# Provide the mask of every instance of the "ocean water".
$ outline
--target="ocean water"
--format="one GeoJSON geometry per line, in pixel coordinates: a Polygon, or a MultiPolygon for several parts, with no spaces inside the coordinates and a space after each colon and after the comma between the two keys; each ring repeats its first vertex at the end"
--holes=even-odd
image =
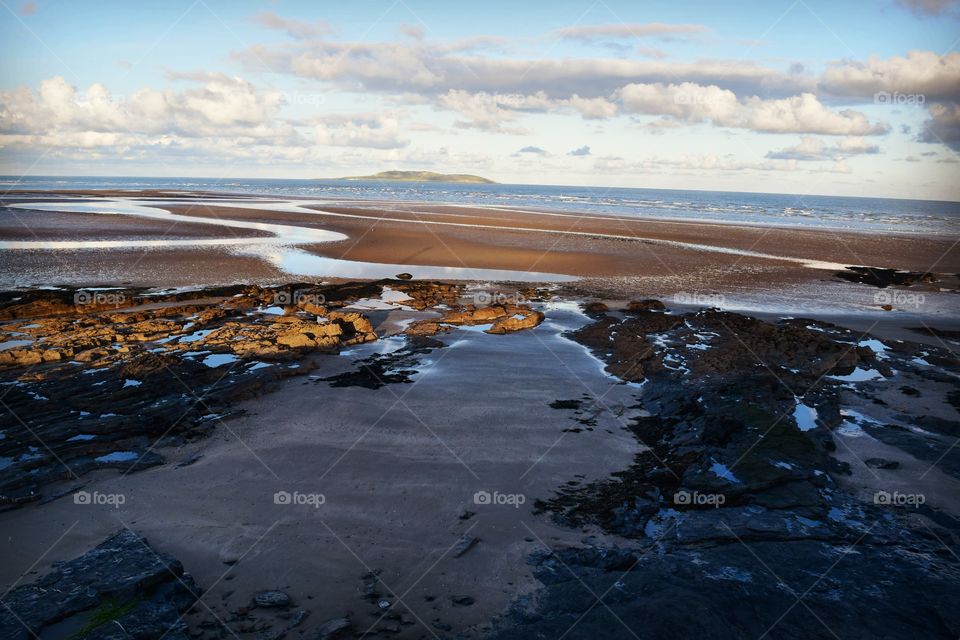
{"type": "Polygon", "coordinates": [[[960,235],[960,202],[873,198],[650,189],[500,184],[486,185],[325,180],[101,177],[0,177],[0,195],[18,190],[87,189],[147,189],[209,191],[224,193],[362,201],[424,202],[516,208],[528,208],[596,214],[611,214],[659,219],[700,220],[731,223],[951,235],[960,235]]]}

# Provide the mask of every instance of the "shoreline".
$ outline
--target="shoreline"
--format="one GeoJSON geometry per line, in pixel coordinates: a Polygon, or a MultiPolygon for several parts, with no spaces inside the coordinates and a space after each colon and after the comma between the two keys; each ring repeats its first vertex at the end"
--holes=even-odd
{"type": "MultiPolygon", "coordinates": [[[[93,286],[206,287],[245,283],[283,283],[294,279],[336,281],[390,277],[405,270],[418,279],[443,278],[460,281],[577,281],[612,298],[657,297],[755,313],[842,317],[847,315],[891,321],[882,308],[888,297],[901,324],[923,322],[949,328],[958,325],[956,291],[960,286],[960,239],[872,234],[839,234],[824,230],[728,225],[690,220],[673,222],[551,212],[545,215],[510,208],[420,203],[415,207],[387,202],[354,206],[320,204],[314,199],[248,197],[229,200],[218,194],[98,191],[114,209],[109,215],[16,209],[0,210],[0,243],[88,242],[109,238],[114,249],[0,249],[8,274],[2,288],[21,289],[42,286],[93,286]],[[846,266],[865,265],[923,273],[933,265],[937,281],[887,289],[842,280],[854,274],[846,266]],[[157,209],[152,218],[122,212],[128,202],[157,209]],[[317,244],[297,235],[346,238],[317,244]],[[37,229],[24,230],[31,215],[37,229]],[[121,246],[127,244],[159,244],[152,247],[121,246]],[[177,240],[163,247],[165,238],[177,240]]],[[[92,191],[72,191],[63,205],[90,206],[92,191]]],[[[29,203],[36,199],[4,198],[0,204],[29,203]]]]}

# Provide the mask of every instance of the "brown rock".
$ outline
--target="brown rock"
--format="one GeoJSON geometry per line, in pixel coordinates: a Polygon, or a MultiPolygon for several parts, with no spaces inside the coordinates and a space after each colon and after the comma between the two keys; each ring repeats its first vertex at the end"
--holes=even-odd
{"type": "Polygon", "coordinates": [[[304,304],[300,305],[300,309],[308,313],[319,316],[324,316],[328,313],[328,309],[326,307],[309,302],[305,302],[304,304]]]}
{"type": "Polygon", "coordinates": [[[655,299],[647,299],[640,301],[630,301],[627,306],[627,311],[632,313],[649,310],[663,310],[667,307],[660,301],[655,299]]]}
{"type": "Polygon", "coordinates": [[[498,318],[509,315],[507,309],[503,306],[497,305],[485,307],[477,309],[473,305],[469,305],[463,309],[449,312],[444,315],[441,320],[442,322],[457,325],[472,325],[489,323],[498,318]]]}
{"type": "Polygon", "coordinates": [[[80,362],[90,362],[109,356],[110,352],[106,349],[100,348],[94,348],[77,353],[74,357],[74,359],[80,362]]]}
{"type": "Polygon", "coordinates": [[[277,337],[277,343],[286,346],[293,348],[315,348],[318,344],[307,335],[300,333],[292,333],[288,334],[282,334],[277,337]]]}
{"type": "Polygon", "coordinates": [[[527,329],[531,329],[539,325],[544,319],[545,315],[541,312],[528,309],[520,313],[515,314],[508,317],[498,318],[486,332],[492,334],[503,334],[527,329]]]}
{"type": "Polygon", "coordinates": [[[433,320],[420,320],[412,323],[402,332],[407,335],[418,336],[431,336],[441,332],[445,332],[450,331],[450,327],[440,324],[440,322],[433,320]]]}
{"type": "Polygon", "coordinates": [[[584,312],[588,314],[599,314],[606,313],[609,309],[605,303],[601,302],[592,302],[584,305],[584,312]]]}
{"type": "Polygon", "coordinates": [[[41,354],[35,351],[24,349],[9,349],[4,351],[0,351],[0,365],[9,366],[23,366],[36,364],[42,361],[41,354]]]}
{"type": "Polygon", "coordinates": [[[328,317],[331,322],[339,324],[345,329],[344,334],[349,336],[351,333],[364,334],[374,334],[373,326],[367,318],[358,312],[351,312],[347,313],[339,312],[331,312],[328,317]]]}

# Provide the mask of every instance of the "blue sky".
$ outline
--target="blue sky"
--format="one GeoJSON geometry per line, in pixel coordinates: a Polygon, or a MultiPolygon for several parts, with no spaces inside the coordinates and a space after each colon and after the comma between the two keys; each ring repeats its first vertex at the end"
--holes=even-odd
{"type": "Polygon", "coordinates": [[[488,2],[479,7],[447,2],[190,2],[4,2],[0,10],[0,172],[8,174],[189,175],[216,177],[334,177],[396,168],[476,173],[507,182],[683,188],[959,199],[960,101],[960,23],[957,3],[950,0],[895,0],[848,2],[488,2]]]}

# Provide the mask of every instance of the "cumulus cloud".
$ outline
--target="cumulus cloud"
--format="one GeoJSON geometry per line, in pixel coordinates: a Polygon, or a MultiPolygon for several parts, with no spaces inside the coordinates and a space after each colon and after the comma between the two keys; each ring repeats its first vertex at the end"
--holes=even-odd
{"type": "Polygon", "coordinates": [[[584,119],[604,119],[617,115],[618,109],[616,104],[604,98],[582,98],[575,94],[567,99],[552,99],[544,91],[529,95],[479,92],[473,93],[462,90],[450,90],[436,100],[436,106],[441,109],[454,111],[467,119],[457,121],[456,126],[464,128],[474,128],[493,132],[523,135],[529,133],[528,129],[509,125],[517,121],[522,115],[530,113],[559,112],[579,113],[584,119]]]}
{"type": "Polygon", "coordinates": [[[845,138],[834,144],[828,144],[818,138],[811,136],[804,136],[798,144],[781,150],[768,152],[765,157],[769,159],[816,161],[830,160],[839,161],[848,156],[866,154],[879,154],[879,146],[866,142],[863,138],[855,137],[845,138]]]}
{"type": "Polygon", "coordinates": [[[960,51],[942,55],[929,51],[909,51],[906,56],[895,56],[885,59],[873,56],[865,62],[853,61],[832,62],[824,72],[819,83],[819,88],[830,95],[874,100],[875,94],[882,92],[924,97],[912,102],[939,100],[960,101],[960,51]]]}
{"type": "Polygon", "coordinates": [[[400,138],[400,123],[396,118],[376,115],[364,116],[334,117],[317,124],[315,142],[320,145],[354,147],[364,147],[380,149],[392,149],[405,147],[408,143],[400,138]]]}
{"type": "Polygon", "coordinates": [[[461,90],[451,90],[438,98],[437,105],[441,108],[454,111],[467,119],[454,122],[456,126],[464,128],[474,128],[494,132],[518,134],[528,133],[527,129],[505,126],[518,119],[519,115],[517,109],[524,100],[524,96],[510,96],[498,94],[490,94],[483,92],[474,94],[461,90]]]}
{"type": "Polygon", "coordinates": [[[646,23],[634,24],[616,23],[599,25],[581,25],[562,28],[555,31],[554,35],[566,40],[586,42],[609,39],[622,39],[656,37],[671,37],[686,36],[708,32],[709,28],[703,25],[693,24],[678,24],[646,23]]]}
{"type": "Polygon", "coordinates": [[[578,148],[571,150],[566,154],[570,156],[580,157],[587,156],[591,155],[591,149],[589,145],[585,145],[578,148]]]}
{"type": "Polygon", "coordinates": [[[260,92],[248,81],[219,74],[208,74],[203,85],[180,92],[143,89],[129,96],[114,96],[103,84],[95,83],[81,93],[60,76],[42,81],[37,92],[24,87],[0,93],[0,132],[26,134],[80,132],[165,133],[193,137],[214,135],[277,136],[291,131],[279,123],[270,123],[271,118],[281,106],[282,94],[272,91],[260,92]]]}
{"type": "Polygon", "coordinates": [[[304,156],[310,148],[320,145],[394,149],[407,144],[400,137],[399,121],[393,116],[328,116],[307,126],[285,120],[279,114],[286,96],[278,91],[261,91],[244,79],[218,74],[198,74],[191,78],[196,85],[182,91],[143,89],[128,96],[115,96],[102,84],[96,83],[81,91],[59,76],[41,82],[37,90],[24,87],[0,93],[0,146],[17,149],[53,149],[59,154],[83,149],[91,153],[109,150],[119,154],[141,153],[209,153],[213,157],[250,157],[268,150],[267,156],[291,159],[304,156]]]}
{"type": "MultiPolygon", "coordinates": [[[[409,97],[461,115],[455,126],[519,135],[531,132],[523,124],[523,114],[543,112],[573,113],[588,119],[609,119],[624,113],[658,115],[679,123],[700,122],[767,133],[792,133],[847,136],[881,135],[889,132],[889,125],[871,121],[860,111],[837,106],[837,102],[862,102],[880,91],[920,92],[930,96],[960,96],[960,53],[941,55],[915,50],[904,57],[872,58],[865,62],[842,61],[831,63],[819,79],[800,65],[790,65],[784,70],[771,69],[747,60],[701,60],[693,62],[603,58],[565,59],[489,56],[478,52],[481,48],[500,45],[503,39],[479,36],[469,41],[437,42],[417,39],[419,31],[413,29],[413,42],[342,42],[317,39],[270,47],[259,46],[235,53],[237,58],[259,68],[263,61],[280,72],[327,83],[340,90],[374,92],[404,101],[409,97]]],[[[554,32],[565,39],[613,38],[635,34],[653,37],[704,32],[702,25],[614,25],[573,26],[554,32]]]]}
{"type": "Polygon", "coordinates": [[[719,126],[748,129],[768,133],[811,133],[831,135],[873,135],[886,133],[890,128],[884,124],[870,122],[864,114],[852,110],[832,111],[825,106],[811,93],[780,99],[762,99],[756,96],[740,100],[734,92],[715,86],[704,86],[692,83],[668,84],[633,84],[625,85],[619,94],[624,111],[630,113],[668,116],[677,120],[694,123],[707,121],[719,126]]]}
{"type": "Polygon", "coordinates": [[[761,132],[780,133],[816,133],[832,135],[875,135],[884,134],[889,131],[889,125],[881,123],[871,123],[863,113],[848,109],[839,111],[831,111],[822,104],[813,93],[804,93],[799,96],[774,100],[763,100],[757,97],[752,97],[746,100],[746,128],[761,132]]]}
{"type": "Polygon", "coordinates": [[[519,149],[517,153],[526,154],[532,154],[543,155],[547,152],[542,148],[535,146],[526,146],[520,149],[519,149]]]}
{"type": "Polygon", "coordinates": [[[700,84],[715,85],[743,94],[784,97],[815,88],[815,80],[808,74],[770,69],[749,61],[702,60],[694,62],[669,62],[661,60],[633,60],[616,58],[530,59],[463,53],[466,47],[493,46],[503,39],[474,38],[469,42],[442,43],[434,42],[373,43],[320,40],[292,43],[287,46],[256,46],[233,54],[242,62],[259,71],[265,63],[272,69],[300,77],[334,83],[346,89],[397,93],[412,92],[428,95],[441,95],[451,90],[471,92],[535,94],[541,91],[554,98],[568,98],[575,94],[585,98],[604,97],[627,83],[675,82],[677,78],[700,84]]]}

